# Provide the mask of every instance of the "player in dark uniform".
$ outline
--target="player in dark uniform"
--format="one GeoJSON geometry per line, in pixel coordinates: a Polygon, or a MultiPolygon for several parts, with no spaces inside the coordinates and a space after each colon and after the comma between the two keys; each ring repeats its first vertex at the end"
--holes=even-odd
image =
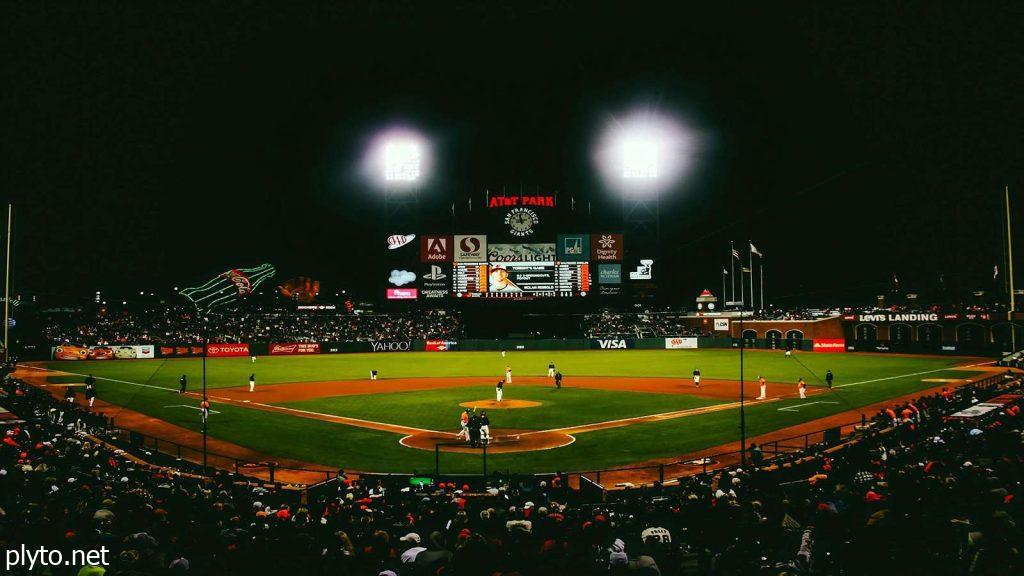
{"type": "Polygon", "coordinates": [[[185,394],[187,387],[187,376],[183,374],[179,380],[179,394],[185,394]]]}
{"type": "Polygon", "coordinates": [[[74,404],[75,393],[71,387],[67,387],[64,397],[65,401],[70,404],[74,404]]]}
{"type": "Polygon", "coordinates": [[[828,389],[832,389],[833,384],[834,376],[831,370],[827,369],[825,376],[825,379],[828,389]]]}
{"type": "Polygon", "coordinates": [[[489,418],[486,413],[486,411],[482,411],[479,418],[480,424],[480,436],[482,444],[488,445],[490,441],[490,430],[489,425],[490,423],[489,418]]]}
{"type": "Polygon", "coordinates": [[[480,418],[475,411],[470,416],[468,425],[469,429],[470,445],[475,448],[479,446],[480,440],[481,423],[480,418]]]}
{"type": "Polygon", "coordinates": [[[693,379],[695,386],[695,387],[699,388],[700,386],[700,379],[701,375],[699,370],[700,369],[696,368],[693,371],[693,379]]]}
{"type": "Polygon", "coordinates": [[[554,376],[556,389],[560,389],[561,388],[562,380],[563,377],[561,371],[557,371],[554,376]]]}
{"type": "Polygon", "coordinates": [[[95,379],[90,373],[86,378],[84,382],[86,386],[87,387],[94,386],[95,384],[95,379]]]}
{"type": "Polygon", "coordinates": [[[85,396],[87,400],[88,405],[90,408],[93,406],[96,396],[96,392],[94,384],[87,384],[85,390],[85,396]]]}

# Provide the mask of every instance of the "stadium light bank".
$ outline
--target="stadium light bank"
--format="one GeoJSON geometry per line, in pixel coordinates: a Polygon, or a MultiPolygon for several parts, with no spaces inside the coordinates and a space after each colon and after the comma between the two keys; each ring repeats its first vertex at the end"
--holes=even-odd
{"type": "Polygon", "coordinates": [[[405,127],[394,127],[382,130],[370,139],[364,158],[362,169],[365,178],[378,188],[391,190],[412,189],[422,185],[429,178],[432,158],[430,144],[427,138],[417,130],[405,127]]]}
{"type": "Polygon", "coordinates": [[[622,194],[655,195],[672,187],[681,180],[691,166],[697,147],[697,135],[686,128],[682,121],[665,113],[639,108],[619,117],[613,117],[600,133],[593,157],[596,167],[608,189],[622,194]]]}

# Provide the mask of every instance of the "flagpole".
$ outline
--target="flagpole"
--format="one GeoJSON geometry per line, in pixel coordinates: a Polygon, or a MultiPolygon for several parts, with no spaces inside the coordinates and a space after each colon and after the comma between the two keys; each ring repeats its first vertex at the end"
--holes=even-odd
{"type": "Polygon", "coordinates": [[[6,248],[4,308],[3,344],[4,346],[4,362],[6,363],[9,358],[9,320],[10,286],[10,265],[12,225],[13,204],[8,203],[8,210],[6,248]]]}
{"type": "Polygon", "coordinates": [[[764,292],[763,269],[763,255],[760,260],[760,309],[763,315],[765,310],[764,301],[764,292]]]}
{"type": "Polygon", "coordinates": [[[747,247],[750,251],[749,257],[750,267],[751,280],[750,284],[751,304],[752,311],[755,306],[754,292],[753,269],[753,247],[752,242],[748,241],[749,246],[747,247]]]}
{"type": "MultiPolygon", "coordinates": [[[[203,402],[207,402],[207,369],[208,331],[208,317],[202,316],[203,328],[203,342],[202,373],[202,396],[203,402]]],[[[202,431],[203,451],[203,464],[204,474],[206,472],[208,461],[207,441],[208,431],[208,410],[204,412],[202,431]]]]}
{"type": "Polygon", "coordinates": [[[722,280],[723,286],[722,295],[723,303],[722,310],[726,309],[725,308],[724,304],[726,287],[726,278],[727,272],[723,266],[722,275],[722,280]]]}
{"type": "Polygon", "coordinates": [[[1004,190],[1007,221],[1007,238],[1008,260],[1009,289],[1010,295],[1010,310],[1008,316],[1010,323],[1011,343],[1012,351],[1016,351],[1016,330],[1013,324],[1014,316],[1016,309],[1013,263],[1011,219],[1009,188],[1005,185],[1004,190]]]}
{"type": "Polygon", "coordinates": [[[730,255],[729,255],[731,271],[731,282],[732,284],[731,301],[734,302],[736,301],[735,296],[735,266],[734,245],[732,241],[730,241],[730,255]]]}

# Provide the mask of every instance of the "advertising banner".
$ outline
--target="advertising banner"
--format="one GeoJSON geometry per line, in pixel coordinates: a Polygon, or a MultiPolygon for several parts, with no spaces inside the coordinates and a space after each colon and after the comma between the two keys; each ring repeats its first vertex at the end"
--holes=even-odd
{"type": "Polygon", "coordinates": [[[584,262],[589,260],[590,254],[590,235],[586,234],[558,234],[556,243],[557,249],[557,258],[559,261],[572,262],[584,262]]]}
{"type": "Polygon", "coordinates": [[[729,319],[725,318],[715,318],[714,321],[714,331],[729,331],[729,319]]]}
{"type": "Polygon", "coordinates": [[[816,352],[846,352],[846,346],[845,339],[814,339],[812,349],[816,352]]]}
{"type": "Polygon", "coordinates": [[[269,355],[287,355],[310,354],[320,354],[320,343],[271,343],[269,346],[269,355]]]}
{"type": "Polygon", "coordinates": [[[436,264],[432,264],[421,274],[421,295],[425,298],[444,298],[450,294],[450,289],[451,281],[449,277],[452,269],[451,264],[445,267],[436,264]]]}
{"type": "Polygon", "coordinates": [[[431,351],[440,352],[452,350],[457,347],[457,342],[451,341],[433,339],[425,341],[425,351],[431,351]]]}
{"type": "Polygon", "coordinates": [[[418,288],[388,288],[386,291],[386,298],[390,300],[401,300],[418,299],[418,288]]]}
{"type": "Polygon", "coordinates": [[[227,357],[246,356],[250,355],[250,348],[248,343],[211,343],[207,345],[207,356],[212,357],[227,357]]]}
{"type": "Polygon", "coordinates": [[[402,341],[371,341],[370,345],[373,352],[386,352],[411,351],[413,348],[411,340],[406,340],[402,341]]]}
{"type": "Polygon", "coordinates": [[[665,349],[694,349],[698,348],[698,339],[695,337],[673,337],[669,338],[665,338],[665,349]]]}
{"type": "Polygon", "coordinates": [[[551,262],[555,260],[556,249],[555,244],[545,243],[538,243],[534,244],[489,244],[487,252],[489,262],[551,262]]]}
{"type": "Polygon", "coordinates": [[[622,261],[624,252],[623,245],[623,234],[592,234],[590,243],[591,251],[591,260],[596,261],[622,261]]]}
{"type": "Polygon", "coordinates": [[[591,340],[591,348],[596,349],[626,349],[633,348],[633,342],[627,339],[597,339],[591,340]]]}
{"type": "Polygon", "coordinates": [[[150,359],[155,357],[155,351],[152,345],[115,345],[111,346],[59,346],[51,349],[53,359],[60,360],[102,360],[125,359],[150,359]]]}
{"type": "Polygon", "coordinates": [[[456,263],[483,263],[487,261],[487,239],[485,235],[454,235],[454,251],[453,258],[456,263]]]}
{"type": "Polygon", "coordinates": [[[453,258],[453,236],[421,236],[420,257],[422,262],[426,263],[447,262],[451,262],[453,258]]]}
{"type": "Polygon", "coordinates": [[[159,346],[158,349],[159,356],[164,357],[180,357],[201,356],[203,352],[202,346],[159,346]]]}

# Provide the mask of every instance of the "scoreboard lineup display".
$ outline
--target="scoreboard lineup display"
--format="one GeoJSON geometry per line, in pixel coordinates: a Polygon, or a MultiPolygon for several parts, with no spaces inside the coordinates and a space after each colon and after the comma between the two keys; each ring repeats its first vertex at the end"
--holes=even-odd
{"type": "MultiPolygon", "coordinates": [[[[391,299],[494,299],[527,300],[546,298],[577,298],[595,295],[619,295],[624,282],[623,265],[624,256],[623,235],[616,233],[557,233],[573,226],[573,214],[560,214],[556,197],[539,195],[487,196],[483,204],[487,209],[474,227],[474,234],[395,234],[388,236],[386,264],[387,268],[386,298],[391,299]]],[[[472,214],[475,222],[482,211],[478,210],[472,214]]]]}

